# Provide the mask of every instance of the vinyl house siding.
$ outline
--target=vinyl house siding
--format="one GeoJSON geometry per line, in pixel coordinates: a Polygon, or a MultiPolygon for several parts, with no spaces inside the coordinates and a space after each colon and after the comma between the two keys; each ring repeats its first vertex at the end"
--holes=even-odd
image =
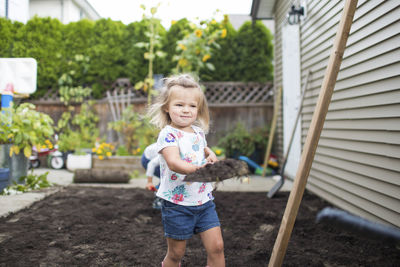
{"type": "MultiPolygon", "coordinates": [[[[327,116],[307,183],[307,189],[339,207],[368,219],[400,227],[400,1],[392,0],[383,1],[375,0],[371,1],[359,0],[353,23],[327,116]]],[[[301,116],[301,138],[303,147],[309,128],[344,5],[344,1],[338,0],[334,1],[308,0],[306,19],[300,24],[301,62],[301,75],[303,84],[308,70],[312,71],[308,84],[301,116]]],[[[275,1],[275,89],[282,85],[281,39],[282,25],[292,4],[299,1],[275,1]]],[[[278,148],[278,154],[282,157],[283,152],[282,143],[282,116],[279,118],[276,144],[278,148]]]]}

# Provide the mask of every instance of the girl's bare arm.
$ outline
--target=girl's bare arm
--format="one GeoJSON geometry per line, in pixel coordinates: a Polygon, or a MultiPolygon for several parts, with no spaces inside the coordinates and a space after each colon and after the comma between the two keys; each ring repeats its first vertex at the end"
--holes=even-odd
{"type": "Polygon", "coordinates": [[[160,153],[162,154],[170,170],[171,170],[178,173],[184,174],[188,174],[193,172],[197,170],[201,166],[197,166],[189,163],[181,159],[179,153],[179,148],[177,147],[166,147],[162,149],[160,153]]]}

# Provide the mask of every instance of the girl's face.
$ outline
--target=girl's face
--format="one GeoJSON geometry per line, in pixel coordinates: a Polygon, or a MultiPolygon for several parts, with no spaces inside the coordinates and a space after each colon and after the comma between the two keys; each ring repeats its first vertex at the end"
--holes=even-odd
{"type": "Polygon", "coordinates": [[[186,88],[179,86],[174,86],[170,89],[171,91],[170,100],[167,107],[165,111],[168,113],[171,119],[171,126],[180,130],[188,132],[193,132],[191,125],[196,121],[198,112],[199,100],[199,94],[196,89],[186,88]]]}

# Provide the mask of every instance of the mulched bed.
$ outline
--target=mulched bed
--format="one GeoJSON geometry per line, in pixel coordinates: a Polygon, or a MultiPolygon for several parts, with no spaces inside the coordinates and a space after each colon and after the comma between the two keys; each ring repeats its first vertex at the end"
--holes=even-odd
{"type": "MultiPolygon", "coordinates": [[[[141,189],[128,189],[85,187],[68,187],[24,210],[4,218],[0,218],[0,266],[159,266],[166,252],[166,246],[159,211],[151,208],[154,193],[141,189]]],[[[329,205],[318,197],[306,192],[303,198],[284,261],[284,266],[400,266],[400,247],[377,240],[366,239],[354,233],[341,230],[327,225],[315,224],[315,216],[320,210],[329,205]]],[[[235,192],[217,192],[215,194],[215,201],[222,225],[225,246],[226,266],[267,266],[279,228],[288,197],[288,193],[277,193],[273,199],[268,199],[265,193],[235,192]]],[[[206,254],[199,237],[195,235],[188,243],[182,266],[206,266],[206,254]]]]}

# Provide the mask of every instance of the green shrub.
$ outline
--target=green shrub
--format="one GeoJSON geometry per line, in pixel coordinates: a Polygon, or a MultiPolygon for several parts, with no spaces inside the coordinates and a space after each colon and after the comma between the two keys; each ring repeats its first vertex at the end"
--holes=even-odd
{"type": "MultiPolygon", "coordinates": [[[[96,21],[83,20],[63,25],[56,19],[34,17],[25,24],[0,18],[0,57],[31,57],[36,59],[38,64],[37,91],[31,98],[37,98],[44,95],[50,89],[58,89],[57,81],[61,75],[71,69],[69,61],[76,55],[82,55],[90,58],[89,70],[86,74],[80,73],[75,78],[83,86],[92,86],[93,96],[97,98],[102,98],[104,93],[117,78],[126,77],[130,78],[132,85],[142,80],[146,77],[148,70],[148,61],[143,58],[144,48],[134,47],[137,42],[146,42],[147,38],[145,34],[148,26],[148,21],[144,20],[126,25],[118,21],[103,19],[96,21]]],[[[211,25],[220,29],[226,29],[227,33],[226,37],[217,39],[220,49],[211,48],[211,57],[207,62],[215,67],[214,71],[207,70],[202,68],[200,72],[200,79],[204,81],[256,81],[263,82],[273,80],[273,67],[272,63],[273,55],[272,35],[264,25],[258,21],[253,25],[249,22],[244,24],[237,32],[225,18],[222,22],[211,25]]],[[[169,76],[177,63],[172,60],[177,53],[177,42],[193,31],[190,27],[190,22],[186,19],[182,19],[171,25],[168,31],[159,23],[158,28],[163,50],[167,56],[154,62],[154,73],[169,76]]]]}
{"type": "Polygon", "coordinates": [[[35,95],[38,96],[43,95],[50,88],[56,88],[59,75],[61,71],[61,65],[57,56],[64,48],[62,37],[62,28],[63,26],[58,19],[42,18],[34,17],[18,30],[13,48],[13,52],[12,57],[31,57],[37,59],[37,88],[39,89],[35,95]]]}
{"type": "Polygon", "coordinates": [[[253,153],[255,149],[255,145],[250,134],[242,123],[238,122],[233,130],[228,132],[229,133],[219,140],[218,145],[224,149],[227,157],[236,157],[241,155],[249,157],[253,153]]]}
{"type": "Polygon", "coordinates": [[[237,70],[238,76],[235,77],[235,80],[248,82],[249,81],[264,82],[273,80],[273,67],[272,63],[273,57],[273,46],[272,41],[273,37],[269,30],[263,25],[261,21],[256,21],[254,24],[249,21],[243,24],[239,29],[236,41],[238,48],[237,52],[238,60],[237,64],[238,68],[237,70]]]}
{"type": "Polygon", "coordinates": [[[87,53],[91,61],[88,75],[92,83],[98,85],[93,87],[93,96],[96,98],[101,98],[110,85],[118,78],[120,78],[127,63],[127,60],[124,53],[122,44],[124,41],[124,35],[125,25],[121,22],[116,22],[109,19],[101,19],[96,22],[93,31],[93,42],[87,53]]]}
{"type": "Polygon", "coordinates": [[[12,55],[12,45],[15,38],[14,28],[14,24],[9,20],[4,18],[0,18],[0,37],[1,35],[0,42],[0,57],[4,57],[4,58],[13,56],[12,55]]]}
{"type": "MultiPolygon", "coordinates": [[[[268,126],[261,127],[257,127],[249,130],[240,122],[238,122],[233,130],[228,131],[228,133],[222,138],[218,141],[218,146],[224,149],[227,157],[233,157],[244,156],[249,157],[253,156],[262,157],[265,153],[266,148],[268,143],[268,137],[269,135],[268,126]],[[253,152],[257,152],[258,155],[254,155],[253,152]]],[[[261,161],[258,158],[257,161],[261,161]]]]}

